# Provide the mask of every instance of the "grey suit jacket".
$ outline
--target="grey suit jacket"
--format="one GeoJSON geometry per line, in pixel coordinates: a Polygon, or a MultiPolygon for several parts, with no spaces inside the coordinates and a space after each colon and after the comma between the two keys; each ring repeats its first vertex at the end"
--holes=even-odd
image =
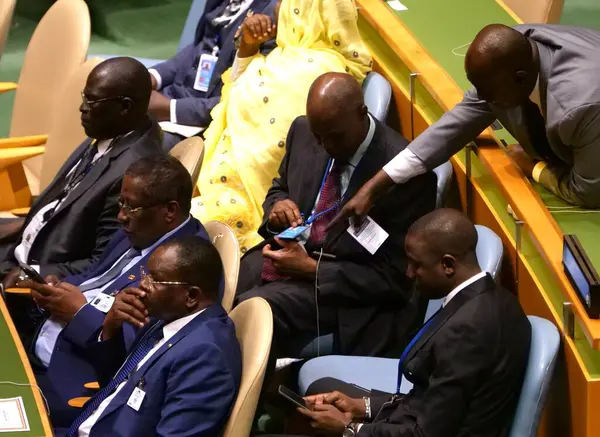
{"type": "MultiPolygon", "coordinates": [[[[514,27],[537,44],[540,56],[540,69],[539,84],[543,115],[546,122],[546,133],[550,146],[563,163],[545,168],[540,177],[540,183],[560,197],[573,204],[596,208],[600,206],[600,31],[578,27],[555,25],[526,25],[514,27]]],[[[473,88],[465,93],[464,99],[412,142],[408,148],[431,169],[444,162],[475,138],[497,118],[530,155],[537,158],[531,144],[524,118],[522,107],[504,110],[478,98],[477,91],[473,88]]]]}

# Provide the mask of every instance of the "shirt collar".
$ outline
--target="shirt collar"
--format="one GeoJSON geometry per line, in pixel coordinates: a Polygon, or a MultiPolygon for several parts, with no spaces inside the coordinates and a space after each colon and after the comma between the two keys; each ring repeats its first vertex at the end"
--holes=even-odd
{"type": "Polygon", "coordinates": [[[463,282],[453,289],[444,299],[442,307],[445,307],[459,292],[475,282],[480,279],[486,276],[488,272],[482,271],[463,282]]]}
{"type": "Polygon", "coordinates": [[[366,136],[362,143],[360,144],[355,153],[348,161],[348,165],[353,167],[357,167],[368,148],[373,139],[376,128],[376,125],[371,115],[372,114],[368,114],[369,120],[369,128],[366,136]]]}
{"type": "Polygon", "coordinates": [[[144,257],[151,252],[157,247],[164,241],[178,231],[183,227],[191,220],[191,216],[189,214],[187,218],[182,224],[181,224],[176,228],[169,232],[165,234],[158,240],[153,244],[150,246],[146,248],[141,250],[141,256],[144,257]]]}
{"type": "Polygon", "coordinates": [[[529,99],[534,103],[541,109],[541,99],[539,85],[539,73],[536,80],[535,88],[534,86],[534,88],[529,96],[529,99]]]}
{"type": "Polygon", "coordinates": [[[190,322],[196,317],[200,314],[205,311],[206,307],[204,309],[171,322],[172,323],[166,324],[163,328],[163,341],[167,341],[175,335],[190,322]]]}
{"type": "Polygon", "coordinates": [[[108,150],[113,140],[112,138],[108,139],[97,141],[97,150],[98,148],[97,154],[102,155],[104,155],[108,150]]]}

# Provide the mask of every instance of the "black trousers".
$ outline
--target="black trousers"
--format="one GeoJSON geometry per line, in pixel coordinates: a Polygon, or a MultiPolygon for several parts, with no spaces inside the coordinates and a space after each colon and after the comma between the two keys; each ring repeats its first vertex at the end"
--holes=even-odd
{"type": "MultiPolygon", "coordinates": [[[[337,391],[345,394],[353,398],[360,398],[372,395],[387,395],[392,396],[392,394],[360,387],[334,378],[322,378],[314,382],[308,387],[306,395],[312,395],[337,391]]],[[[275,435],[263,436],[266,437],[287,437],[282,434],[280,435],[275,435]]]]}

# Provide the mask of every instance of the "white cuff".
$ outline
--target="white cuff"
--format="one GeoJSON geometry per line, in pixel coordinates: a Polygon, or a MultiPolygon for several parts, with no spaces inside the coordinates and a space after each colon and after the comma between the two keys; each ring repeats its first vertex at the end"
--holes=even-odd
{"type": "Polygon", "coordinates": [[[162,79],[160,75],[157,70],[151,68],[147,71],[155,78],[157,85],[156,90],[160,90],[162,87],[162,79]]]}
{"type": "Polygon", "coordinates": [[[176,124],[177,122],[176,103],[176,99],[171,99],[170,102],[170,122],[176,124]]]}
{"type": "Polygon", "coordinates": [[[548,164],[543,161],[539,161],[534,167],[532,173],[532,177],[534,181],[539,183],[539,179],[542,171],[546,168],[548,164]]]}
{"type": "Polygon", "coordinates": [[[356,433],[358,433],[363,425],[363,423],[360,423],[356,425],[356,433]]]}
{"type": "Polygon", "coordinates": [[[383,167],[383,171],[397,184],[403,183],[414,177],[426,172],[427,170],[424,164],[409,148],[405,148],[394,158],[383,167]]]}
{"type": "Polygon", "coordinates": [[[243,73],[244,73],[248,66],[254,58],[254,56],[243,58],[241,58],[236,54],[232,68],[231,76],[231,80],[234,81],[243,73]]]}

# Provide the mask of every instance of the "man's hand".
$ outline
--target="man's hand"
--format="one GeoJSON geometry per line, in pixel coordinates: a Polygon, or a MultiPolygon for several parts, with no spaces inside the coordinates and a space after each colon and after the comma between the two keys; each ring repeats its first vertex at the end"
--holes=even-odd
{"type": "Polygon", "coordinates": [[[519,144],[512,144],[507,147],[507,152],[509,155],[521,170],[527,178],[531,178],[535,166],[538,161],[530,157],[523,149],[519,144]]]}
{"type": "Polygon", "coordinates": [[[261,44],[275,38],[277,33],[276,24],[272,22],[271,18],[267,15],[249,13],[241,26],[241,33],[242,37],[238,53],[239,58],[244,58],[252,56],[258,53],[261,44]]]}
{"type": "Polygon", "coordinates": [[[4,289],[11,288],[15,287],[19,279],[19,276],[21,272],[21,270],[19,267],[15,267],[9,271],[4,278],[2,282],[4,289]]]}
{"type": "Polygon", "coordinates": [[[302,225],[303,221],[298,206],[291,200],[285,199],[276,202],[271,210],[269,217],[269,225],[275,229],[285,229],[289,227],[294,227],[302,225]]]}
{"type": "Polygon", "coordinates": [[[46,282],[50,285],[55,286],[59,283],[60,283],[60,279],[55,275],[51,274],[52,275],[48,275],[44,278],[46,282]]]}
{"type": "Polygon", "coordinates": [[[352,421],[357,422],[363,421],[365,419],[366,411],[366,407],[364,399],[355,399],[337,391],[331,392],[331,393],[312,395],[314,396],[308,396],[304,398],[307,403],[313,405],[313,410],[315,405],[332,405],[342,412],[351,414],[352,421]]]}
{"type": "Polygon", "coordinates": [[[166,97],[162,94],[156,91],[152,91],[148,109],[148,112],[152,115],[159,121],[170,121],[170,99],[166,97]]]}
{"type": "Polygon", "coordinates": [[[32,297],[38,306],[43,309],[50,312],[53,317],[66,323],[70,322],[78,311],[87,303],[87,300],[78,287],[64,282],[60,282],[55,285],[41,284],[28,280],[17,282],[17,287],[30,288],[32,297]]]}
{"type": "Polygon", "coordinates": [[[317,262],[309,256],[302,245],[295,241],[286,241],[275,237],[275,241],[283,248],[274,252],[269,244],[265,245],[262,251],[263,257],[271,259],[276,269],[279,273],[295,276],[308,277],[315,275],[317,262]]]}
{"type": "Polygon", "coordinates": [[[107,340],[113,338],[121,330],[123,323],[127,322],[134,326],[140,328],[149,322],[147,309],[142,300],[146,294],[142,289],[132,287],[121,291],[117,295],[114,302],[105,319],[103,326],[102,339],[107,340]]]}
{"type": "Polygon", "coordinates": [[[312,411],[302,408],[298,408],[297,411],[301,414],[311,419],[311,426],[316,429],[328,431],[333,434],[340,436],[348,425],[352,422],[352,417],[351,413],[339,411],[335,406],[328,404],[314,404],[312,411]]]}

